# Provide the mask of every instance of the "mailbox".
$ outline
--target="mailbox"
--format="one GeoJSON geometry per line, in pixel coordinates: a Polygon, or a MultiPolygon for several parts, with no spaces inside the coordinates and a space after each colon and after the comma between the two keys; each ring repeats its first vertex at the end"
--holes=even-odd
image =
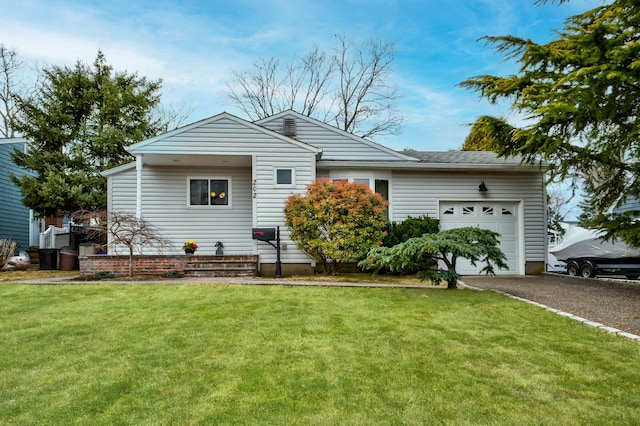
{"type": "Polygon", "coordinates": [[[252,239],[257,240],[263,241],[267,241],[276,240],[276,228],[253,228],[252,233],[252,239]]]}

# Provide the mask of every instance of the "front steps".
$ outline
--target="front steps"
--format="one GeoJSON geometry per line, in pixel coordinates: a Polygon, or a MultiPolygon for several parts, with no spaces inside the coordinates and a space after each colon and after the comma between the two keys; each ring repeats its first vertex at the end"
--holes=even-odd
{"type": "Polygon", "coordinates": [[[40,264],[39,255],[39,248],[35,246],[32,246],[27,249],[27,254],[28,254],[30,258],[31,268],[34,269],[39,269],[39,262],[40,264]]]}
{"type": "Polygon", "coordinates": [[[205,256],[192,256],[185,266],[184,270],[185,276],[196,277],[252,277],[256,275],[258,271],[258,255],[233,255],[211,256],[203,255],[205,256]]]}

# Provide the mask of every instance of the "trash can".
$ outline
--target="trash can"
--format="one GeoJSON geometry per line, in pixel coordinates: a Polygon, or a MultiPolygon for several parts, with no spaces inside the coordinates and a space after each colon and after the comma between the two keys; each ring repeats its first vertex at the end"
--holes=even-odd
{"type": "Polygon", "coordinates": [[[90,242],[86,242],[88,243],[81,243],[79,246],[79,255],[81,256],[85,256],[92,255],[96,254],[96,250],[94,244],[90,242]]]}
{"type": "Polygon", "coordinates": [[[58,259],[59,249],[39,249],[39,260],[40,270],[58,270],[58,259]]]}
{"type": "Polygon", "coordinates": [[[61,248],[60,251],[59,261],[60,263],[60,270],[66,271],[70,271],[78,269],[78,252],[69,248],[61,248]]]}

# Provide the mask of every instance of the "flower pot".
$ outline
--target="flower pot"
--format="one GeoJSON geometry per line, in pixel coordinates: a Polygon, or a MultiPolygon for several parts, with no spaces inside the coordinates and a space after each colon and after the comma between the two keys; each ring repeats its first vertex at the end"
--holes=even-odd
{"type": "Polygon", "coordinates": [[[196,252],[194,251],[196,250],[188,249],[183,250],[185,251],[185,254],[192,255],[196,252]]]}

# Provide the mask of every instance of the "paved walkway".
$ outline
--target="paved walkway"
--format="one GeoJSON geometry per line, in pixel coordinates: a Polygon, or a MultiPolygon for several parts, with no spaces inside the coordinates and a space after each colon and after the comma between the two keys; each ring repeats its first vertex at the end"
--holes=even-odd
{"type": "Polygon", "coordinates": [[[25,284],[37,284],[52,285],[56,284],[77,285],[106,284],[138,284],[159,285],[182,284],[186,285],[191,284],[225,284],[248,285],[271,285],[304,286],[343,287],[398,288],[446,289],[446,286],[433,286],[429,284],[386,284],[371,282],[344,282],[313,280],[306,280],[286,278],[239,277],[195,277],[173,278],[164,278],[148,277],[140,279],[105,279],[94,281],[74,281],[79,276],[63,276],[61,277],[42,278],[18,281],[18,283],[25,284]]]}

